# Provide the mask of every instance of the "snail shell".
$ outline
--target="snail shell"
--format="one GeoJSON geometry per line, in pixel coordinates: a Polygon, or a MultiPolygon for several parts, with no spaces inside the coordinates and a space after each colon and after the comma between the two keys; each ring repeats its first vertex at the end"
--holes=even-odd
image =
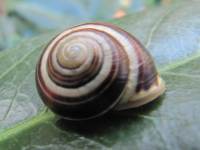
{"type": "Polygon", "coordinates": [[[150,55],[135,37],[118,27],[107,23],[91,23],[87,24],[83,24],[64,31],[54,38],[46,47],[39,60],[36,71],[36,78],[37,88],[40,95],[45,104],[55,113],[67,119],[74,120],[82,120],[94,118],[104,114],[112,109],[117,110],[121,110],[140,106],[149,102],[160,96],[165,90],[165,86],[163,81],[158,74],[153,61],[150,55]]]}

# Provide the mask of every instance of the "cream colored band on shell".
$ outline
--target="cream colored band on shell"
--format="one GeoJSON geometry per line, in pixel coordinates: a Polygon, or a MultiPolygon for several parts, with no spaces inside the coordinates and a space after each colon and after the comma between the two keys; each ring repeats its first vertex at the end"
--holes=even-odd
{"type": "Polygon", "coordinates": [[[102,46],[94,42],[97,42],[93,40],[93,41],[89,38],[87,40],[86,36],[84,39],[83,35],[90,35],[92,37],[96,35],[89,33],[91,32],[83,32],[79,33],[73,33],[73,35],[69,36],[69,38],[67,37],[62,40],[61,39],[61,43],[67,42],[69,40],[71,44],[71,39],[72,41],[72,45],[76,40],[78,43],[81,39],[82,44],[88,44],[88,59],[87,57],[86,60],[79,68],[73,69],[73,70],[61,67],[58,63],[56,57],[58,56],[56,56],[59,49],[59,46],[57,46],[53,52],[52,59],[54,68],[59,72],[64,75],[76,75],[81,73],[85,70],[87,70],[90,66],[92,62],[94,55],[94,53],[93,48],[96,48],[98,54],[100,59],[101,59],[103,54],[101,50],[102,46]],[[93,44],[96,47],[90,47],[89,45],[93,43],[93,44]],[[77,36],[79,36],[81,37],[77,37],[77,36]],[[76,37],[78,38],[74,39],[76,37]],[[83,40],[85,41],[82,41],[83,40]]]}
{"type": "Polygon", "coordinates": [[[42,78],[46,79],[44,81],[44,82],[50,90],[54,92],[54,93],[64,97],[74,97],[86,95],[96,89],[109,75],[112,65],[112,52],[111,48],[107,42],[102,37],[95,33],[91,33],[91,35],[97,39],[97,41],[99,41],[103,51],[104,55],[104,62],[100,71],[98,75],[90,82],[86,84],[85,85],[75,89],[71,88],[66,88],[56,85],[50,78],[48,74],[47,67],[46,65],[49,54],[50,53],[55,42],[64,36],[63,34],[68,34],[72,31],[70,30],[60,34],[50,45],[49,45],[44,54],[41,61],[41,72],[42,78]]]}
{"type": "Polygon", "coordinates": [[[123,48],[126,52],[128,57],[129,57],[129,69],[128,81],[123,92],[119,98],[123,100],[119,103],[126,103],[133,94],[135,90],[137,83],[138,74],[138,70],[136,69],[138,65],[138,60],[133,46],[129,43],[128,39],[118,32],[111,28],[107,26],[94,24],[85,24],[87,25],[78,26],[68,30],[60,34],[47,48],[42,58],[41,67],[41,74],[44,79],[45,84],[50,88],[50,90],[57,94],[62,96],[77,97],[77,95],[85,95],[89,93],[98,87],[99,83],[103,82],[105,79],[109,74],[111,68],[112,62],[112,52],[110,48],[109,43],[105,42],[107,41],[101,37],[97,34],[93,33],[93,36],[99,41],[103,44],[100,45],[103,47],[104,51],[104,60],[102,68],[100,72],[93,81],[92,81],[81,87],[76,89],[72,89],[60,87],[58,86],[49,78],[46,66],[48,56],[54,44],[64,36],[74,31],[82,29],[93,29],[104,32],[108,34],[117,40],[121,44],[123,48]]]}

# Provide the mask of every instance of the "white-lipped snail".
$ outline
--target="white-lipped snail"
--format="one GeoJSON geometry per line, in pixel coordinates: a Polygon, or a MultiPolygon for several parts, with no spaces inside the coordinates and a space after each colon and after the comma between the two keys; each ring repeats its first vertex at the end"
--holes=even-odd
{"type": "Polygon", "coordinates": [[[137,39],[129,33],[118,27],[107,23],[89,23],[70,28],[59,34],[47,45],[40,58],[36,68],[36,78],[37,88],[40,95],[45,104],[54,112],[58,115],[70,120],[85,120],[95,118],[113,110],[117,111],[141,106],[157,98],[165,92],[165,84],[158,74],[151,56],[137,39]]]}

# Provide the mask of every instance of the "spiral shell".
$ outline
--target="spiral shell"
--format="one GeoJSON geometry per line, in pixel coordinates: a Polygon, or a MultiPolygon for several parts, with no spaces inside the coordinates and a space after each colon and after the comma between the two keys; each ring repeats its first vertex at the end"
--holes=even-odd
{"type": "Polygon", "coordinates": [[[82,120],[94,118],[104,114],[112,109],[119,110],[140,106],[158,97],[164,92],[165,88],[164,83],[157,73],[153,60],[149,54],[136,38],[120,28],[110,24],[104,23],[89,23],[87,24],[83,24],[64,31],[54,38],[47,46],[41,56],[36,69],[36,78],[37,88],[40,95],[45,104],[55,113],[67,119],[74,120],[82,120]]]}

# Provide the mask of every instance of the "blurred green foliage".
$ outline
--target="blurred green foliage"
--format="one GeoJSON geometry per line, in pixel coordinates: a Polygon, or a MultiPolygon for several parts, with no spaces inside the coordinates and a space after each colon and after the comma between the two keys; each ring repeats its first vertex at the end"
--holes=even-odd
{"type": "MultiPolygon", "coordinates": [[[[156,4],[160,4],[160,0],[7,0],[5,6],[6,12],[4,16],[1,16],[0,23],[0,50],[12,47],[21,39],[29,37],[52,30],[65,28],[73,25],[78,24],[85,22],[109,20],[109,19],[122,17],[127,14],[134,12],[143,11],[148,7],[152,6],[156,4]]],[[[2,0],[0,3],[4,2],[2,0]]]]}

